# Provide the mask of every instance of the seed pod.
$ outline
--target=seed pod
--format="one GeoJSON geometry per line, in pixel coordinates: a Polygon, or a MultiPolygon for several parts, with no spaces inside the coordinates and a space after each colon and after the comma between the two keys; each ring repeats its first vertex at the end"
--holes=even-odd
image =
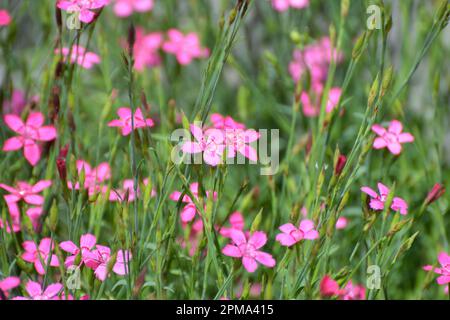
{"type": "Polygon", "coordinates": [[[357,40],[352,51],[352,59],[355,60],[359,59],[362,53],[366,39],[366,32],[364,32],[357,40]]]}

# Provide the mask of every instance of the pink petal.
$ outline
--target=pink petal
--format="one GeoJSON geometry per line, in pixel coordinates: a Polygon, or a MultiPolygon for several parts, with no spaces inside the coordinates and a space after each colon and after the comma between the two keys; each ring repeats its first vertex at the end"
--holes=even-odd
{"type": "Polygon", "coordinates": [[[245,145],[238,150],[238,151],[247,158],[255,162],[259,159],[258,158],[256,150],[252,147],[248,145],[245,145]]]}
{"type": "Polygon", "coordinates": [[[23,147],[22,138],[20,137],[13,137],[8,139],[4,142],[3,151],[13,151],[21,149],[23,147]]]}
{"type": "Polygon", "coordinates": [[[131,15],[133,11],[133,9],[132,4],[127,1],[119,0],[115,3],[114,8],[114,13],[119,17],[127,17],[131,15]]]}
{"type": "Polygon", "coordinates": [[[264,252],[258,251],[256,253],[255,259],[260,263],[270,268],[274,267],[276,264],[275,258],[274,260],[272,256],[272,255],[269,254],[264,252]]]}
{"type": "Polygon", "coordinates": [[[396,142],[391,142],[393,143],[389,143],[387,146],[389,150],[392,154],[397,155],[401,153],[402,149],[402,147],[400,143],[396,142]]]}
{"type": "Polygon", "coordinates": [[[438,260],[441,265],[443,267],[450,264],[450,256],[445,252],[440,252],[438,256],[438,260]]]}
{"type": "Polygon", "coordinates": [[[384,208],[384,202],[381,201],[377,199],[372,198],[369,204],[369,206],[374,210],[383,210],[384,208]]]}
{"type": "Polygon", "coordinates": [[[28,162],[33,166],[34,166],[39,162],[41,155],[40,147],[32,140],[28,139],[25,142],[24,151],[24,155],[28,162]]]}
{"type": "Polygon", "coordinates": [[[388,131],[392,133],[399,134],[403,131],[403,127],[400,121],[396,120],[392,120],[390,123],[389,128],[388,126],[388,131]]]}
{"type": "Polygon", "coordinates": [[[91,249],[95,246],[96,242],[96,238],[94,235],[90,234],[85,234],[81,236],[80,241],[80,247],[85,248],[91,249]]]}
{"type": "Polygon", "coordinates": [[[85,23],[90,23],[94,18],[94,13],[88,10],[81,10],[79,17],[80,21],[81,21],[85,23]]]}
{"type": "Polygon", "coordinates": [[[444,275],[437,278],[437,283],[440,285],[442,285],[450,283],[450,276],[446,275],[444,275]]]}
{"type": "Polygon", "coordinates": [[[62,250],[68,252],[72,254],[77,254],[79,250],[77,246],[71,241],[63,241],[65,242],[61,242],[59,245],[62,250]]]}
{"type": "Polygon", "coordinates": [[[29,280],[31,281],[28,281],[25,287],[25,288],[27,292],[30,296],[31,297],[37,296],[42,294],[42,288],[40,284],[36,282],[29,280]]]}
{"type": "Polygon", "coordinates": [[[189,204],[185,206],[181,212],[181,221],[184,222],[188,222],[193,220],[195,216],[196,212],[196,208],[194,204],[189,204]]]}
{"type": "Polygon", "coordinates": [[[242,244],[247,242],[245,235],[242,231],[234,229],[230,231],[230,237],[235,244],[238,245],[242,244]]]}
{"type": "Polygon", "coordinates": [[[20,134],[23,133],[24,125],[23,120],[22,122],[21,118],[16,115],[12,114],[8,114],[4,116],[4,120],[8,127],[15,132],[20,133],[20,134]]]}
{"type": "Polygon", "coordinates": [[[196,142],[193,142],[187,141],[183,143],[182,147],[182,151],[185,153],[198,153],[203,151],[203,150],[200,144],[196,142]]]}
{"type": "Polygon", "coordinates": [[[382,136],[386,133],[386,129],[383,127],[377,124],[373,125],[371,129],[373,129],[371,130],[377,134],[377,135],[382,136]]]}
{"type": "Polygon", "coordinates": [[[377,137],[374,141],[373,147],[376,149],[381,149],[386,147],[387,145],[387,143],[385,139],[381,137],[377,137]]]}
{"type": "Polygon", "coordinates": [[[378,183],[377,186],[381,196],[387,196],[389,194],[390,190],[388,187],[381,183],[378,183]]]}
{"type": "Polygon", "coordinates": [[[281,233],[276,236],[276,241],[280,242],[281,245],[289,247],[293,245],[298,242],[293,238],[293,237],[288,234],[282,233],[281,233]]]}
{"type": "Polygon", "coordinates": [[[398,141],[401,143],[410,143],[414,141],[414,136],[412,134],[408,133],[400,133],[398,137],[398,141]]]}
{"type": "Polygon", "coordinates": [[[377,198],[378,196],[378,194],[372,189],[369,187],[365,186],[361,188],[361,191],[367,194],[371,197],[373,198],[377,198]]]}
{"type": "Polygon", "coordinates": [[[306,233],[307,232],[314,229],[314,222],[311,220],[307,219],[300,221],[299,229],[304,232],[306,233]]]}
{"type": "Polygon", "coordinates": [[[51,238],[43,238],[40,243],[39,246],[39,251],[46,253],[49,253],[51,250],[50,246],[52,243],[52,247],[53,246],[51,238]]]}
{"type": "Polygon", "coordinates": [[[58,295],[63,288],[62,284],[56,283],[58,284],[51,284],[45,289],[44,294],[50,298],[51,298],[58,295]]]}
{"type": "Polygon", "coordinates": [[[44,202],[44,198],[42,196],[34,194],[30,194],[32,195],[27,195],[24,197],[24,201],[29,204],[41,206],[44,202]]]}
{"type": "Polygon", "coordinates": [[[56,129],[52,126],[45,126],[38,129],[39,139],[37,140],[44,141],[51,141],[57,138],[57,133],[56,129]]]}
{"type": "Polygon", "coordinates": [[[253,273],[257,268],[258,267],[257,263],[255,259],[250,257],[245,256],[242,258],[242,262],[244,267],[248,272],[253,273]]]}
{"type": "Polygon", "coordinates": [[[33,112],[32,114],[31,112],[26,121],[26,125],[29,126],[31,126],[35,128],[39,128],[43,125],[45,120],[43,114],[39,112],[33,112]]]}
{"type": "Polygon", "coordinates": [[[192,134],[198,142],[201,142],[203,139],[203,130],[197,126],[193,124],[190,125],[190,130],[192,134]]]}
{"type": "Polygon", "coordinates": [[[237,246],[228,244],[222,249],[222,253],[227,256],[238,258],[242,257],[242,253],[241,252],[237,246]]]}
{"type": "Polygon", "coordinates": [[[31,191],[34,193],[38,193],[51,186],[52,185],[52,181],[50,180],[42,180],[38,182],[31,188],[31,191]]]}
{"type": "Polygon", "coordinates": [[[102,264],[96,268],[94,273],[97,278],[101,281],[104,281],[106,279],[107,275],[107,270],[106,265],[102,264]]]}
{"type": "Polygon", "coordinates": [[[266,244],[267,240],[267,237],[265,233],[260,231],[255,231],[250,237],[248,241],[248,243],[254,246],[256,250],[262,247],[266,244]]]}

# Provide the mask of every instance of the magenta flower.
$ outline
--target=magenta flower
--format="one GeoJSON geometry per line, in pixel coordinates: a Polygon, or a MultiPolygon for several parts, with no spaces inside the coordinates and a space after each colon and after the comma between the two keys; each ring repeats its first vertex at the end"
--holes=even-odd
{"type": "Polygon", "coordinates": [[[278,228],[283,232],[276,236],[276,241],[280,242],[281,245],[289,247],[305,239],[310,240],[318,239],[319,235],[318,231],[314,229],[314,221],[306,219],[301,221],[299,227],[295,227],[293,224],[289,223],[283,225],[278,228]]]}
{"type": "Polygon", "coordinates": [[[376,133],[378,136],[374,141],[373,147],[376,149],[381,149],[387,147],[390,152],[395,155],[399,155],[402,150],[402,143],[410,143],[414,141],[413,135],[409,133],[403,133],[403,127],[402,123],[396,120],[392,120],[389,125],[388,130],[378,124],[372,125],[372,131],[376,133]]]}
{"type": "Polygon", "coordinates": [[[438,256],[438,260],[441,266],[440,268],[434,268],[433,266],[429,265],[423,267],[424,270],[428,271],[432,271],[440,275],[437,279],[437,283],[440,285],[446,285],[450,283],[450,256],[445,252],[440,252],[438,256]]]}
{"type": "Polygon", "coordinates": [[[99,56],[92,52],[87,52],[85,48],[81,46],[74,45],[71,52],[70,48],[63,47],[62,50],[58,49],[54,50],[56,54],[62,54],[65,62],[68,59],[71,64],[75,63],[79,65],[85,69],[91,69],[94,65],[99,64],[101,60],[99,56]],[[70,59],[69,57],[70,54],[70,59]]]}
{"type": "MultiPolygon", "coordinates": [[[[315,117],[320,114],[320,110],[321,90],[319,94],[314,101],[315,102],[311,101],[310,97],[307,92],[302,92],[301,97],[302,106],[304,115],[308,117],[315,117]]],[[[339,101],[342,91],[339,87],[335,87],[330,89],[328,97],[328,101],[325,109],[326,113],[330,113],[337,105],[339,101]]]]}
{"type": "Polygon", "coordinates": [[[70,13],[78,12],[79,16],[79,20],[85,23],[89,23],[93,21],[95,14],[93,10],[102,8],[108,4],[110,0],[58,0],[57,7],[61,9],[70,13]]]}
{"type": "Polygon", "coordinates": [[[239,129],[226,129],[225,132],[227,152],[227,158],[233,158],[238,152],[242,155],[252,161],[257,161],[258,159],[257,152],[250,144],[258,140],[260,136],[258,132],[252,129],[245,130],[239,129]]]}
{"type": "Polygon", "coordinates": [[[164,41],[162,33],[158,32],[150,33],[145,35],[143,29],[138,27],[136,30],[135,41],[133,49],[134,59],[134,68],[138,71],[143,71],[147,67],[152,67],[157,66],[161,64],[161,57],[159,51],[164,41]]]}
{"type": "Polygon", "coordinates": [[[29,296],[30,297],[25,297],[19,296],[12,299],[15,300],[59,300],[58,294],[63,290],[63,285],[59,283],[49,284],[44,291],[39,283],[29,280],[26,285],[25,288],[29,296]]]}
{"type": "MultiPolygon", "coordinates": [[[[109,164],[105,162],[102,163],[97,167],[93,169],[91,168],[90,164],[83,160],[77,160],[76,163],[78,175],[81,176],[81,174],[84,170],[84,184],[83,188],[88,190],[89,195],[93,195],[97,193],[102,191],[106,191],[106,187],[102,186],[102,183],[110,179],[111,175],[111,170],[109,164]]],[[[80,190],[80,185],[78,181],[74,184],[68,180],[67,184],[69,189],[73,189],[80,190]]]]}
{"type": "MultiPolygon", "coordinates": [[[[3,110],[5,114],[14,114],[18,116],[20,116],[22,112],[27,104],[26,96],[24,92],[20,90],[13,90],[10,100],[5,100],[3,103],[3,110]]],[[[33,102],[37,102],[39,99],[38,95],[31,98],[33,102]]]]}
{"type": "Polygon", "coordinates": [[[233,243],[225,246],[222,251],[224,255],[236,258],[242,258],[243,265],[246,270],[251,273],[257,269],[259,263],[270,268],[275,267],[276,262],[270,254],[257,250],[264,246],[267,241],[267,237],[265,233],[260,231],[256,231],[247,239],[243,231],[234,229],[230,231],[230,236],[233,243]]]}
{"type": "MultiPolygon", "coordinates": [[[[20,279],[19,277],[15,277],[11,276],[13,277],[8,277],[2,280],[0,280],[0,290],[4,297],[8,298],[8,291],[9,291],[19,286],[20,284],[20,279]]],[[[2,296],[0,293],[0,300],[2,300],[2,296]]]]}
{"type": "Polygon", "coordinates": [[[336,224],[335,226],[337,230],[345,229],[347,227],[348,223],[348,219],[345,217],[339,217],[337,220],[336,224]]]}
{"type": "Polygon", "coordinates": [[[295,82],[299,81],[305,73],[309,73],[311,80],[311,86],[314,92],[319,93],[323,92],[324,82],[326,81],[328,73],[329,65],[332,60],[339,62],[342,60],[343,56],[341,52],[337,52],[335,48],[332,48],[330,38],[325,37],[314,43],[309,45],[308,45],[302,50],[296,49],[293,54],[293,59],[289,65],[289,72],[292,78],[295,82]]]}
{"type": "MultiPolygon", "coordinates": [[[[186,203],[180,214],[182,223],[186,223],[192,221],[195,217],[196,213],[200,214],[190,196],[184,195],[181,201],[186,203]]],[[[199,187],[197,182],[190,184],[190,191],[198,201],[198,189],[199,187]]],[[[174,201],[179,201],[181,197],[182,193],[177,190],[170,195],[170,199],[174,201]]],[[[214,200],[217,199],[217,192],[211,193],[210,191],[206,191],[206,196],[208,197],[212,196],[214,200]]]]}
{"type": "Polygon", "coordinates": [[[6,10],[0,10],[0,27],[2,26],[6,26],[10,24],[12,20],[12,19],[8,11],[6,10]]]}
{"type": "Polygon", "coordinates": [[[366,292],[365,288],[361,285],[355,285],[350,281],[349,281],[342,291],[341,289],[340,296],[340,300],[365,300],[366,292]]]}
{"type": "Polygon", "coordinates": [[[41,149],[37,142],[42,141],[51,141],[57,138],[57,134],[56,129],[52,126],[43,126],[44,122],[44,117],[42,113],[38,112],[32,112],[28,117],[25,123],[17,115],[11,114],[4,115],[4,121],[9,128],[18,134],[18,136],[7,139],[4,144],[3,151],[15,151],[23,148],[24,155],[27,161],[33,166],[37,164],[41,157],[41,149]]]}
{"type": "MultiPolygon", "coordinates": [[[[86,257],[85,262],[86,266],[94,270],[94,274],[100,281],[104,281],[108,275],[108,269],[107,271],[108,264],[111,258],[111,251],[109,247],[104,246],[100,245],[96,245],[96,249],[90,252],[86,252],[86,257]]],[[[126,274],[128,261],[132,258],[130,251],[119,250],[116,259],[115,263],[113,267],[113,271],[117,274],[122,275],[126,274]]]]}
{"type": "Polygon", "coordinates": [[[117,16],[122,18],[130,16],[134,11],[139,12],[146,12],[152,10],[154,5],[154,1],[152,0],[116,0],[114,6],[114,12],[117,16]]]}
{"type": "MultiPolygon", "coordinates": [[[[378,183],[378,189],[380,194],[378,195],[374,190],[369,187],[365,186],[361,188],[361,191],[365,193],[371,197],[369,205],[373,210],[377,211],[384,210],[385,203],[390,191],[388,187],[381,183],[378,183]]],[[[392,211],[400,212],[400,214],[405,215],[407,214],[408,206],[406,202],[402,199],[398,197],[394,197],[391,206],[392,211]]]]}
{"type": "Polygon", "coordinates": [[[223,130],[226,129],[242,129],[242,130],[246,129],[245,125],[234,120],[232,117],[228,116],[225,117],[220,114],[216,113],[212,114],[211,114],[210,118],[212,123],[213,123],[214,128],[223,130]]]}
{"type": "Polygon", "coordinates": [[[289,7],[297,9],[302,9],[308,6],[309,6],[309,0],[270,0],[272,1],[272,5],[274,9],[280,12],[283,12],[289,9],[289,7]]]}
{"type": "Polygon", "coordinates": [[[123,136],[127,136],[132,132],[133,128],[136,129],[146,127],[153,127],[155,122],[150,118],[145,119],[140,108],[137,108],[133,116],[131,108],[123,108],[118,109],[117,113],[120,119],[114,120],[108,123],[108,127],[117,127],[121,128],[121,132],[123,136]],[[132,119],[134,119],[134,126],[132,126],[132,119]]]}
{"type": "Polygon", "coordinates": [[[193,124],[190,125],[190,130],[192,134],[196,141],[193,142],[189,141],[185,141],[182,146],[182,152],[192,154],[203,153],[203,158],[206,163],[212,166],[216,166],[222,163],[222,158],[225,147],[224,142],[224,133],[220,130],[211,128],[204,131],[199,127],[193,124]]]}
{"type": "Polygon", "coordinates": [[[338,283],[329,276],[325,275],[321,281],[320,286],[320,292],[322,297],[331,297],[335,296],[340,300],[365,300],[365,288],[361,285],[354,285],[350,280],[343,289],[340,289],[338,283]]]}
{"type": "Polygon", "coordinates": [[[163,44],[162,49],[167,53],[172,54],[176,56],[178,62],[182,65],[187,65],[191,63],[193,59],[198,58],[207,58],[209,55],[209,49],[201,47],[199,38],[196,33],[189,33],[185,35],[178,30],[174,29],[170,29],[167,34],[169,39],[163,44]]]}
{"type": "Polygon", "coordinates": [[[32,205],[36,205],[40,206],[44,204],[44,197],[38,194],[52,185],[51,180],[40,180],[35,185],[31,185],[26,182],[22,181],[17,182],[17,186],[14,188],[5,184],[0,183],[0,188],[1,188],[9,192],[10,194],[4,196],[6,202],[11,202],[16,203],[20,201],[23,201],[28,204],[32,205]]]}
{"type": "Polygon", "coordinates": [[[71,256],[68,256],[65,261],[65,267],[69,267],[75,264],[75,259],[76,261],[77,256],[80,256],[80,261],[79,265],[83,264],[89,256],[88,255],[92,250],[96,244],[96,237],[91,234],[85,234],[80,237],[80,245],[79,247],[71,241],[65,241],[60,243],[59,245],[62,250],[71,254],[71,256]]]}
{"type": "Polygon", "coordinates": [[[41,275],[45,275],[45,265],[46,267],[50,256],[50,266],[55,267],[59,267],[59,262],[57,256],[51,253],[54,248],[54,242],[50,248],[52,240],[49,238],[43,238],[37,248],[36,245],[33,241],[25,241],[21,244],[25,251],[22,255],[22,259],[27,262],[34,263],[35,268],[37,272],[41,275]]]}
{"type": "Polygon", "coordinates": [[[230,238],[231,234],[231,230],[244,230],[245,222],[245,221],[241,213],[236,211],[237,212],[232,213],[229,218],[230,227],[221,227],[219,231],[220,235],[224,236],[222,237],[230,238]]]}

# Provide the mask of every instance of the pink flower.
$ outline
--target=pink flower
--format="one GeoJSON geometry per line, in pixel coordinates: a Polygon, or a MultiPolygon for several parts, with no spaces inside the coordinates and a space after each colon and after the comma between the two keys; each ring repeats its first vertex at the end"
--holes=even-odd
{"type": "Polygon", "coordinates": [[[239,129],[225,129],[225,139],[227,153],[227,157],[231,158],[235,157],[237,153],[239,153],[252,161],[257,161],[258,159],[257,152],[250,144],[258,140],[260,136],[258,132],[252,129],[245,130],[239,129]]]}
{"type": "MultiPolygon", "coordinates": [[[[380,193],[379,196],[372,188],[365,186],[361,188],[361,191],[365,193],[371,197],[369,205],[373,210],[377,211],[384,210],[385,203],[390,191],[388,187],[381,183],[378,183],[378,189],[380,193]]],[[[408,206],[406,202],[402,199],[398,197],[394,197],[391,205],[391,209],[403,215],[407,215],[408,206]]]]}
{"type": "MultiPolygon", "coordinates": [[[[9,100],[5,100],[3,103],[3,107],[4,113],[8,113],[13,114],[20,116],[27,103],[25,94],[23,91],[19,90],[15,90],[12,92],[11,99],[9,100]]],[[[34,101],[38,100],[38,97],[33,97],[34,101]]]]}
{"type": "Polygon", "coordinates": [[[341,289],[340,296],[340,300],[364,300],[365,298],[365,288],[361,285],[354,285],[350,280],[342,291],[341,289]]]}
{"type": "Polygon", "coordinates": [[[117,127],[121,128],[121,132],[123,136],[127,136],[132,132],[133,128],[136,129],[146,127],[153,127],[155,122],[150,118],[144,118],[144,117],[140,108],[137,108],[133,115],[132,109],[123,107],[118,109],[117,113],[120,119],[114,120],[108,123],[108,127],[117,127]],[[132,119],[134,119],[133,127],[132,124],[132,119]]]}
{"type": "Polygon", "coordinates": [[[38,194],[52,185],[51,180],[40,180],[35,185],[31,185],[26,182],[22,181],[17,182],[17,186],[14,188],[9,186],[5,184],[0,183],[0,188],[1,188],[9,192],[10,194],[4,196],[7,203],[11,202],[16,203],[22,200],[26,203],[32,205],[36,205],[40,206],[44,204],[44,197],[38,194]]]}
{"type": "Polygon", "coordinates": [[[337,230],[345,229],[347,227],[348,223],[348,219],[344,217],[339,217],[337,221],[335,226],[337,230]]]}
{"type": "MultiPolygon", "coordinates": [[[[115,201],[124,202],[122,201],[133,202],[137,198],[140,196],[141,191],[138,185],[137,194],[135,192],[134,184],[134,180],[132,179],[127,179],[123,181],[123,187],[120,189],[113,189],[110,194],[109,199],[109,200],[113,202],[115,201]]],[[[152,188],[150,196],[152,197],[156,196],[156,191],[152,188]]],[[[148,186],[148,179],[144,179],[143,182],[144,186],[148,186]]]]}
{"type": "MultiPolygon", "coordinates": [[[[186,223],[192,221],[195,217],[196,213],[200,214],[197,209],[193,201],[190,196],[186,194],[183,197],[181,201],[187,203],[184,207],[181,212],[181,222],[186,223]]],[[[194,197],[198,200],[198,190],[199,186],[198,183],[192,183],[190,186],[190,190],[194,197]]],[[[174,201],[179,201],[181,197],[182,193],[177,190],[170,195],[170,199],[174,201]]],[[[212,195],[210,191],[206,191],[206,196],[208,197],[212,196],[214,200],[217,198],[217,194],[214,192],[212,195]]]]}
{"type": "Polygon", "coordinates": [[[309,0],[270,0],[272,1],[272,5],[274,9],[280,12],[283,12],[289,9],[289,7],[297,9],[301,9],[306,7],[309,6],[309,0]]]}
{"type": "Polygon", "coordinates": [[[441,266],[440,268],[434,268],[433,266],[429,265],[423,267],[424,270],[428,271],[432,271],[440,275],[437,279],[437,283],[440,285],[446,285],[450,283],[450,256],[445,252],[440,252],[438,256],[438,260],[441,266]]]}
{"type": "MultiPolygon", "coordinates": [[[[18,277],[8,277],[0,281],[0,290],[4,297],[8,298],[8,291],[9,291],[19,286],[20,284],[20,278],[18,277]]],[[[2,296],[0,293],[0,300],[2,300],[2,296]]]]}
{"type": "MultiPolygon", "coordinates": [[[[105,191],[105,187],[102,186],[102,183],[110,179],[111,175],[111,170],[109,164],[105,162],[102,163],[97,167],[93,169],[91,168],[90,164],[83,160],[77,160],[76,163],[78,175],[81,176],[81,174],[84,170],[84,184],[83,188],[88,190],[89,195],[93,195],[101,191],[105,191]]],[[[77,181],[74,186],[72,182],[68,181],[68,189],[80,189],[80,185],[77,181]]]]}
{"type": "Polygon", "coordinates": [[[246,129],[245,125],[234,120],[232,117],[228,116],[225,117],[220,114],[216,113],[212,114],[211,114],[210,118],[212,123],[213,123],[214,128],[219,129],[246,129]]]}
{"type": "MultiPolygon", "coordinates": [[[[96,249],[90,252],[87,252],[85,262],[86,266],[94,270],[95,275],[100,281],[104,281],[108,274],[108,269],[107,271],[108,264],[111,258],[111,251],[109,247],[104,246],[100,245],[96,245],[96,249]]],[[[129,260],[131,260],[131,253],[128,251],[119,250],[116,259],[113,269],[114,272],[120,275],[126,274],[126,267],[129,260]]]]}
{"type": "Polygon", "coordinates": [[[338,294],[339,290],[339,286],[337,282],[327,275],[325,275],[322,279],[320,283],[320,292],[323,297],[330,297],[338,294]]]}
{"type": "Polygon", "coordinates": [[[59,283],[56,283],[48,285],[44,292],[41,285],[39,283],[29,280],[26,285],[25,288],[29,296],[30,297],[25,297],[19,296],[12,299],[15,300],[59,300],[58,294],[63,290],[63,285],[59,283]]]}
{"type": "Polygon", "coordinates": [[[224,135],[222,131],[217,129],[207,129],[204,131],[199,127],[193,124],[190,125],[190,130],[196,141],[193,142],[189,141],[184,142],[182,146],[182,151],[185,153],[194,154],[203,152],[203,158],[206,163],[212,166],[216,166],[222,163],[222,156],[225,148],[224,141],[224,135]]]}
{"type": "Polygon", "coordinates": [[[63,47],[62,50],[58,49],[54,50],[56,54],[62,54],[66,62],[70,55],[69,61],[71,64],[75,63],[86,69],[91,69],[94,65],[99,64],[101,60],[99,56],[92,52],[87,52],[85,48],[81,46],[74,45],[71,52],[70,48],[63,47]]]}
{"type": "Polygon", "coordinates": [[[307,71],[310,75],[311,79],[311,88],[317,93],[322,92],[324,83],[326,81],[328,73],[329,65],[332,60],[339,62],[342,60],[343,56],[341,52],[337,52],[333,47],[332,49],[330,38],[324,37],[315,43],[308,45],[302,50],[296,49],[293,54],[293,59],[289,65],[289,72],[294,81],[298,82],[307,71]]]}
{"type": "Polygon", "coordinates": [[[196,33],[189,33],[185,35],[178,30],[174,29],[170,29],[167,34],[169,39],[163,45],[162,49],[167,53],[175,55],[178,61],[182,65],[187,65],[191,63],[193,59],[198,58],[205,58],[209,56],[209,49],[201,47],[199,38],[196,33]]]}
{"type": "Polygon", "coordinates": [[[33,241],[24,241],[22,245],[25,251],[22,255],[22,259],[27,262],[34,263],[35,268],[37,272],[41,275],[45,275],[45,265],[46,267],[50,256],[50,266],[55,267],[59,267],[59,262],[57,256],[51,253],[54,247],[54,243],[52,243],[52,247],[50,247],[52,240],[49,238],[43,238],[40,243],[38,248],[33,241]]]}
{"type": "MultiPolygon", "coordinates": [[[[26,214],[30,219],[36,232],[38,229],[38,225],[39,219],[42,214],[42,206],[45,198],[38,194],[43,190],[49,187],[51,184],[51,180],[42,180],[34,185],[30,185],[24,181],[19,181],[16,188],[14,188],[4,184],[0,184],[0,187],[11,193],[4,196],[5,201],[7,205],[12,222],[12,232],[18,232],[21,228],[20,222],[21,220],[18,202],[22,200],[26,203],[32,205],[36,205],[39,207],[31,207],[27,209],[26,214]]],[[[5,224],[7,231],[10,234],[11,230],[8,220],[4,222],[0,219],[0,228],[4,228],[5,224]]]]}
{"type": "Polygon", "coordinates": [[[43,114],[39,112],[32,112],[28,117],[25,123],[17,115],[11,114],[4,115],[4,120],[6,124],[10,129],[19,134],[18,136],[7,139],[4,144],[3,151],[14,151],[24,148],[24,155],[28,162],[33,166],[37,164],[41,157],[41,151],[40,146],[36,143],[39,141],[51,141],[57,138],[57,134],[56,129],[52,126],[43,126],[44,120],[43,114]]]}
{"type": "Polygon", "coordinates": [[[247,239],[243,231],[234,229],[230,231],[230,236],[233,243],[225,246],[222,251],[224,255],[236,258],[242,258],[243,267],[250,273],[256,271],[259,262],[260,263],[270,268],[275,267],[276,262],[270,254],[257,250],[264,246],[267,241],[267,237],[265,233],[260,231],[256,231],[247,239]]]}
{"type": "Polygon", "coordinates": [[[245,225],[245,221],[241,213],[236,211],[230,215],[229,220],[231,227],[221,227],[219,232],[223,237],[230,238],[231,232],[231,230],[243,230],[245,225]]]}
{"type": "Polygon", "coordinates": [[[161,64],[161,58],[159,53],[159,49],[160,49],[164,40],[163,38],[163,34],[158,32],[153,33],[145,34],[143,29],[138,27],[136,30],[136,36],[134,45],[133,49],[134,59],[134,68],[138,71],[143,71],[147,66],[152,67],[157,66],[161,64]]]}
{"type": "Polygon", "coordinates": [[[399,155],[402,150],[402,143],[410,143],[414,141],[414,137],[409,133],[402,133],[403,129],[402,123],[396,120],[392,120],[387,130],[383,127],[377,124],[372,126],[372,131],[376,133],[378,136],[374,141],[373,147],[376,149],[381,149],[387,147],[390,152],[395,155],[399,155]]]}
{"type": "Polygon", "coordinates": [[[154,1],[152,0],[117,0],[115,1],[114,10],[115,14],[119,17],[126,17],[130,16],[133,12],[133,11],[140,12],[146,12],[152,10],[154,5],[154,1]]]}
{"type": "Polygon", "coordinates": [[[295,227],[293,224],[289,223],[283,225],[278,228],[283,232],[276,236],[276,241],[280,242],[281,245],[289,247],[299,242],[304,239],[311,240],[318,239],[319,235],[318,231],[314,229],[314,224],[312,220],[305,219],[300,222],[299,228],[295,227]]]}
{"type": "Polygon", "coordinates": [[[365,288],[361,285],[354,285],[350,280],[343,289],[340,289],[338,283],[329,276],[330,275],[325,275],[321,281],[320,286],[320,293],[322,297],[330,297],[337,296],[341,300],[365,300],[365,288]]]}
{"type": "Polygon", "coordinates": [[[89,256],[88,254],[90,253],[96,244],[96,237],[91,234],[85,234],[80,237],[80,247],[79,247],[71,241],[67,241],[61,242],[59,246],[62,250],[71,254],[71,256],[68,256],[65,261],[65,266],[68,267],[74,265],[78,255],[81,259],[79,265],[86,262],[86,260],[89,256]]]}
{"type": "Polygon", "coordinates": [[[8,11],[6,10],[0,10],[0,26],[6,26],[10,24],[11,23],[12,19],[8,11]]]}
{"type": "Polygon", "coordinates": [[[99,9],[109,4],[109,0],[58,0],[57,7],[70,13],[78,12],[80,21],[85,23],[89,23],[93,21],[95,14],[92,10],[99,9]]]}
{"type": "MultiPolygon", "coordinates": [[[[303,110],[304,115],[308,117],[314,117],[320,115],[320,107],[321,93],[316,97],[315,102],[311,101],[310,97],[307,92],[302,92],[301,99],[303,110]]],[[[335,87],[330,89],[328,97],[328,101],[325,109],[326,113],[330,113],[337,105],[339,101],[342,91],[339,87],[335,87]]]]}

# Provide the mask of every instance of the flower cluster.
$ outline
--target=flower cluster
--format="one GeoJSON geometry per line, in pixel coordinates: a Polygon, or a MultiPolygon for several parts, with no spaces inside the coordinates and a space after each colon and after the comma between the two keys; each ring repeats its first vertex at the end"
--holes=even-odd
{"type": "Polygon", "coordinates": [[[184,153],[191,154],[203,153],[203,159],[207,165],[216,166],[223,163],[223,158],[234,158],[238,153],[252,161],[258,161],[257,151],[249,144],[258,140],[260,136],[258,132],[252,129],[245,129],[245,126],[235,121],[230,117],[223,117],[218,114],[213,114],[210,119],[214,126],[204,129],[194,124],[190,124],[190,132],[196,141],[184,141],[182,145],[182,150],[184,153]]]}

